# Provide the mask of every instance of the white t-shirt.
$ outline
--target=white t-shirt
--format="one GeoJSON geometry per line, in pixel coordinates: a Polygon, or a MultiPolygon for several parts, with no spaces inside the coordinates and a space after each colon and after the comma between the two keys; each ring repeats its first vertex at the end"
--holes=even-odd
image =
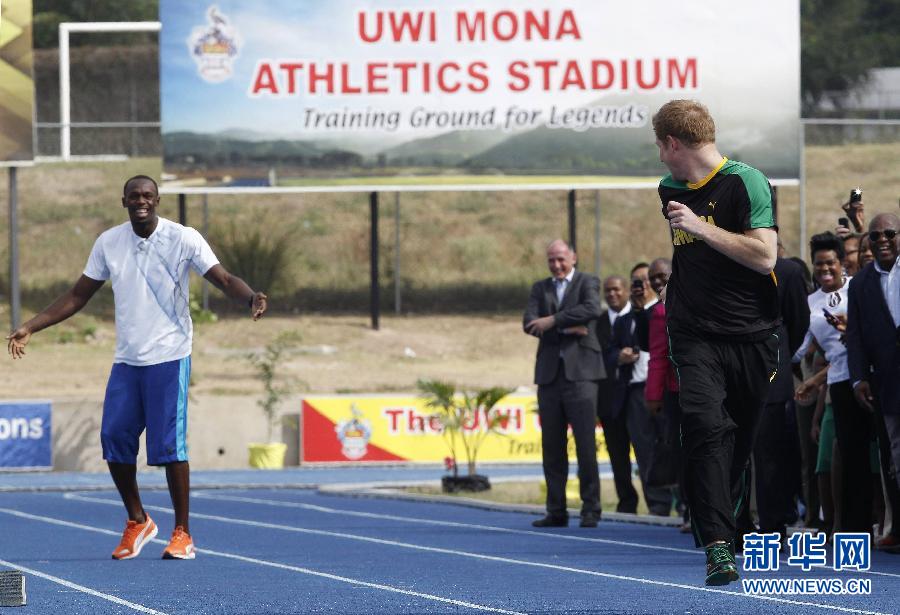
{"type": "Polygon", "coordinates": [[[135,234],[129,221],[100,234],[94,245],[83,274],[97,281],[111,280],[115,301],[115,317],[117,341],[114,361],[137,366],[147,366],[180,359],[190,355],[192,344],[192,326],[189,303],[189,266],[202,276],[219,261],[198,231],[159,217],[156,230],[146,240],[135,234]]]}
{"type": "Polygon", "coordinates": [[[818,289],[807,298],[810,311],[810,324],[809,331],[822,349],[829,364],[827,383],[832,384],[850,379],[847,359],[847,348],[840,340],[840,333],[828,323],[823,312],[823,308],[828,310],[833,315],[847,315],[848,290],[850,277],[839,290],[826,293],[822,289],[818,289]]]}

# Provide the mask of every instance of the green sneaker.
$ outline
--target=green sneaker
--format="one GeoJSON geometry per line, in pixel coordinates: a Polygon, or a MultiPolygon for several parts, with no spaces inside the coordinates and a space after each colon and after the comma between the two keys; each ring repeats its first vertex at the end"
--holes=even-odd
{"type": "Polygon", "coordinates": [[[716,543],[706,548],[707,564],[707,574],[705,584],[715,586],[726,585],[731,582],[739,579],[734,555],[731,550],[731,546],[727,543],[716,543]]]}

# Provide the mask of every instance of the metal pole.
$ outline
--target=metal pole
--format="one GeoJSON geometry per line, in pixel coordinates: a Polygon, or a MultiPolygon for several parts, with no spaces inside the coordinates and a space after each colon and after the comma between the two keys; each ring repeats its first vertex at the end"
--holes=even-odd
{"type": "Polygon", "coordinates": [[[594,239],[594,269],[595,273],[599,278],[601,274],[601,256],[600,252],[601,246],[601,222],[600,191],[595,189],[595,216],[594,239]]]}
{"type": "Polygon", "coordinates": [[[394,274],[394,290],[395,314],[399,315],[401,311],[401,260],[400,249],[401,245],[400,240],[400,192],[395,192],[395,209],[394,213],[395,229],[394,274]]]}
{"type": "MultiPolygon", "coordinates": [[[[202,235],[208,242],[209,226],[208,195],[204,194],[202,204],[202,235]]],[[[209,310],[209,282],[203,277],[202,286],[202,306],[203,310],[209,310]]]]}
{"type": "Polygon", "coordinates": [[[69,31],[67,24],[61,23],[59,27],[59,63],[60,85],[60,121],[61,125],[60,140],[60,151],[63,161],[69,161],[71,154],[70,132],[71,127],[70,92],[70,66],[69,31]]]}
{"type": "Polygon", "coordinates": [[[370,305],[372,328],[379,331],[380,300],[380,296],[378,262],[378,192],[370,192],[370,203],[370,305]]]}
{"type": "Polygon", "coordinates": [[[798,255],[805,260],[806,246],[807,242],[806,237],[807,230],[806,201],[806,177],[805,134],[805,125],[801,121],[799,134],[800,144],[799,203],[799,240],[798,255]]]}
{"type": "Polygon", "coordinates": [[[178,198],[178,209],[179,223],[184,226],[188,225],[187,224],[186,215],[187,215],[186,208],[186,195],[183,193],[179,193],[178,198]]]}
{"type": "Polygon", "coordinates": [[[572,251],[577,251],[576,218],[576,211],[575,207],[576,203],[576,191],[572,188],[568,193],[568,216],[569,238],[569,244],[572,251]]]}
{"type": "MultiPolygon", "coordinates": [[[[137,118],[137,97],[135,79],[137,72],[133,69],[134,59],[134,55],[129,55],[129,103],[130,119],[133,123],[137,118]]],[[[131,142],[131,156],[134,157],[138,156],[137,146],[138,140],[138,128],[132,127],[130,132],[131,142]]]]}
{"type": "Polygon", "coordinates": [[[15,330],[20,322],[20,312],[21,308],[20,299],[18,238],[17,203],[17,167],[9,167],[9,221],[10,279],[9,283],[10,289],[11,329],[15,330]]]}

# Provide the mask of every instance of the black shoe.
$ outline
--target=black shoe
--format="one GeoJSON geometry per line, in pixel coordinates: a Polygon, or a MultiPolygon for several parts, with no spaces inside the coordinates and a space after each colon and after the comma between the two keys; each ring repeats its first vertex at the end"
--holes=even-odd
{"type": "Polygon", "coordinates": [[[568,516],[545,515],[547,516],[532,522],[532,526],[537,527],[568,527],[568,516]]]}
{"type": "Polygon", "coordinates": [[[636,504],[634,505],[622,504],[621,502],[617,504],[616,513],[636,514],[637,511],[636,504]]]}
{"type": "Polygon", "coordinates": [[[593,513],[583,513],[581,516],[580,524],[579,524],[581,528],[593,528],[597,527],[600,515],[593,513]]]}
{"type": "Polygon", "coordinates": [[[726,585],[739,579],[735,560],[735,556],[732,550],[734,544],[724,543],[716,543],[706,548],[707,564],[705,585],[717,586],[726,585]]]}

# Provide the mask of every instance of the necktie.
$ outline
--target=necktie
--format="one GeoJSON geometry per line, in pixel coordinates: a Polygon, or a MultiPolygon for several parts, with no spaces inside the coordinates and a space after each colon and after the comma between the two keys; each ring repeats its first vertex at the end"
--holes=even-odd
{"type": "Polygon", "coordinates": [[[558,302],[560,305],[563,299],[567,283],[567,281],[564,277],[563,279],[555,279],[556,289],[556,294],[558,302]]]}

